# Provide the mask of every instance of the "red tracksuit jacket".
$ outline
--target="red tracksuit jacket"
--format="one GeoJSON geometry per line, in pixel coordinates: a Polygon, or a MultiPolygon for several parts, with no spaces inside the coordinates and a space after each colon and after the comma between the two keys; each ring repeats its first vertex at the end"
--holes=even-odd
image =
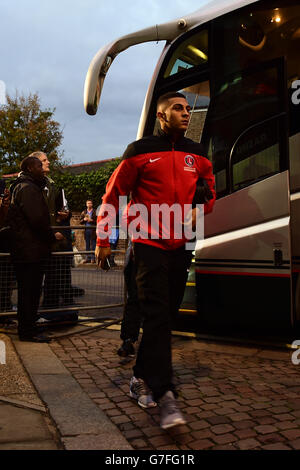
{"type": "Polygon", "coordinates": [[[185,244],[186,238],[182,237],[177,240],[174,228],[174,218],[171,213],[171,222],[170,227],[166,227],[163,220],[159,219],[158,225],[153,222],[152,213],[153,206],[167,204],[170,208],[174,203],[183,209],[184,204],[192,204],[198,179],[204,178],[214,198],[204,204],[204,213],[211,212],[215,199],[214,179],[211,162],[206,158],[202,156],[203,150],[202,145],[183,137],[173,145],[165,133],[161,133],[157,136],[145,137],[129,145],[124,153],[122,162],[116,169],[108,181],[105,194],[102,199],[102,204],[97,221],[97,246],[109,247],[108,235],[110,234],[110,227],[116,223],[111,216],[107,216],[105,204],[113,205],[117,213],[119,208],[119,196],[125,196],[131,194],[131,200],[127,207],[129,225],[135,220],[141,231],[141,235],[133,237],[132,241],[149,244],[163,249],[170,250],[178,248],[185,244]],[[140,207],[136,204],[142,204],[147,211],[147,215],[142,211],[135,211],[140,207]]]}

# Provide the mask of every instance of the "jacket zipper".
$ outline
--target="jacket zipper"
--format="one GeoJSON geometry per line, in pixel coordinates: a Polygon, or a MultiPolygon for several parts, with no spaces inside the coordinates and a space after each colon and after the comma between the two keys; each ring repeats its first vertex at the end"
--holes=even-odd
{"type": "MultiPolygon", "coordinates": [[[[177,199],[176,182],[176,173],[175,156],[175,146],[173,142],[172,145],[172,151],[173,169],[173,178],[174,196],[174,203],[177,203],[177,199]]],[[[172,243],[170,239],[170,244],[174,245],[174,240],[172,243]]],[[[174,227],[173,227],[174,229],[176,228],[174,227]]]]}

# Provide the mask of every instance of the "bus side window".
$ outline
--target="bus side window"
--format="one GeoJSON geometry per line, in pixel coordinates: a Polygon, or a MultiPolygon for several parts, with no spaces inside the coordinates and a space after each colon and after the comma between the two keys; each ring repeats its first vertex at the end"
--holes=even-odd
{"type": "Polygon", "coordinates": [[[217,195],[221,197],[274,173],[288,168],[287,160],[288,156],[285,148],[289,136],[289,164],[292,187],[299,188],[300,174],[299,152],[300,136],[300,88],[296,88],[300,75],[299,49],[300,45],[300,3],[295,0],[281,1],[276,2],[266,1],[256,2],[213,20],[212,28],[213,44],[216,46],[210,60],[213,70],[214,85],[212,89],[212,109],[214,110],[209,130],[213,164],[216,171],[217,195]],[[289,115],[288,120],[278,116],[286,111],[289,115]],[[245,70],[258,70],[247,76],[245,70]],[[253,137],[252,128],[257,130],[258,135],[253,137]],[[289,98],[288,108],[286,93],[287,89],[289,98]],[[265,121],[273,116],[274,120],[265,121]]]}
{"type": "Polygon", "coordinates": [[[266,120],[259,124],[252,127],[248,130],[238,139],[233,148],[231,153],[230,166],[232,181],[232,189],[235,191],[254,183],[279,172],[280,170],[280,151],[281,131],[285,127],[282,121],[282,116],[277,117],[266,120]]]}
{"type": "Polygon", "coordinates": [[[182,90],[181,91],[186,97],[191,107],[190,119],[189,126],[187,130],[185,136],[197,142],[201,142],[203,131],[205,124],[207,113],[210,101],[210,86],[208,80],[193,85],[182,90]]]}
{"type": "Polygon", "coordinates": [[[278,162],[273,162],[273,158],[279,161],[279,157],[262,155],[253,157],[256,148],[258,153],[264,149],[263,145],[271,147],[268,143],[274,131],[271,124],[267,121],[262,132],[264,137],[249,138],[249,142],[239,146],[235,151],[235,164],[232,176],[230,166],[230,157],[237,140],[249,129],[277,115],[281,112],[279,77],[280,66],[272,60],[270,64],[263,64],[248,70],[241,71],[224,78],[215,89],[211,101],[207,119],[204,139],[213,164],[216,182],[217,197],[221,197],[234,190],[240,189],[247,180],[249,184],[262,177],[262,173],[267,174],[279,171],[278,162]],[[251,159],[241,165],[242,160],[245,160],[252,155],[251,159]],[[258,165],[267,166],[259,172],[258,165]],[[249,174],[242,176],[248,167],[249,174]],[[232,177],[236,178],[235,183],[232,187],[232,177]],[[253,154],[250,153],[252,145],[253,154]]]}

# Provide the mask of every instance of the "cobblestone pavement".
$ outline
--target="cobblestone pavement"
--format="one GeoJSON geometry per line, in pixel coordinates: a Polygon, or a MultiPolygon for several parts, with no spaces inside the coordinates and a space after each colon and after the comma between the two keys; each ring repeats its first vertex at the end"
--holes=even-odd
{"type": "Polygon", "coordinates": [[[159,409],[142,410],[129,396],[129,382],[132,372],[133,362],[120,361],[116,351],[120,344],[118,331],[103,330],[87,335],[79,335],[58,339],[50,345],[52,349],[82,388],[119,429],[134,449],[143,450],[200,450],[204,449],[255,450],[261,449],[276,450],[300,450],[300,365],[292,365],[290,351],[280,351],[213,343],[178,337],[173,338],[173,360],[175,379],[179,394],[179,404],[187,420],[187,424],[165,431],[159,428],[159,409]]]}

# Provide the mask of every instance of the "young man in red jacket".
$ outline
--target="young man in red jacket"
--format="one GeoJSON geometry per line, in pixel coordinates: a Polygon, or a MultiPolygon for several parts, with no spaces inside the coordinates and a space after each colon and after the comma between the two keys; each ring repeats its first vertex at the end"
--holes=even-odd
{"type": "Polygon", "coordinates": [[[143,334],[137,356],[130,385],[130,395],[137,400],[139,405],[145,408],[159,404],[161,408],[161,428],[166,429],[179,424],[184,424],[185,420],[177,406],[175,389],[172,380],[171,341],[171,318],[178,312],[184,293],[187,276],[187,270],[191,261],[191,251],[186,249],[187,238],[180,231],[184,224],[184,205],[192,205],[199,181],[203,180],[211,197],[204,205],[204,214],[211,211],[215,200],[214,179],[211,162],[203,156],[202,145],[184,137],[189,123],[190,107],[184,95],[176,92],[170,92],[159,98],[157,105],[157,114],[161,127],[159,135],[146,137],[131,144],[127,148],[122,161],[109,180],[98,217],[96,257],[101,267],[105,268],[105,262],[110,254],[109,242],[107,237],[113,224],[111,206],[117,212],[119,208],[119,197],[131,194],[131,199],[127,211],[136,268],[136,279],[140,309],[143,320],[143,334]],[[169,219],[164,219],[164,215],[158,215],[158,210],[169,209],[169,219]]]}

